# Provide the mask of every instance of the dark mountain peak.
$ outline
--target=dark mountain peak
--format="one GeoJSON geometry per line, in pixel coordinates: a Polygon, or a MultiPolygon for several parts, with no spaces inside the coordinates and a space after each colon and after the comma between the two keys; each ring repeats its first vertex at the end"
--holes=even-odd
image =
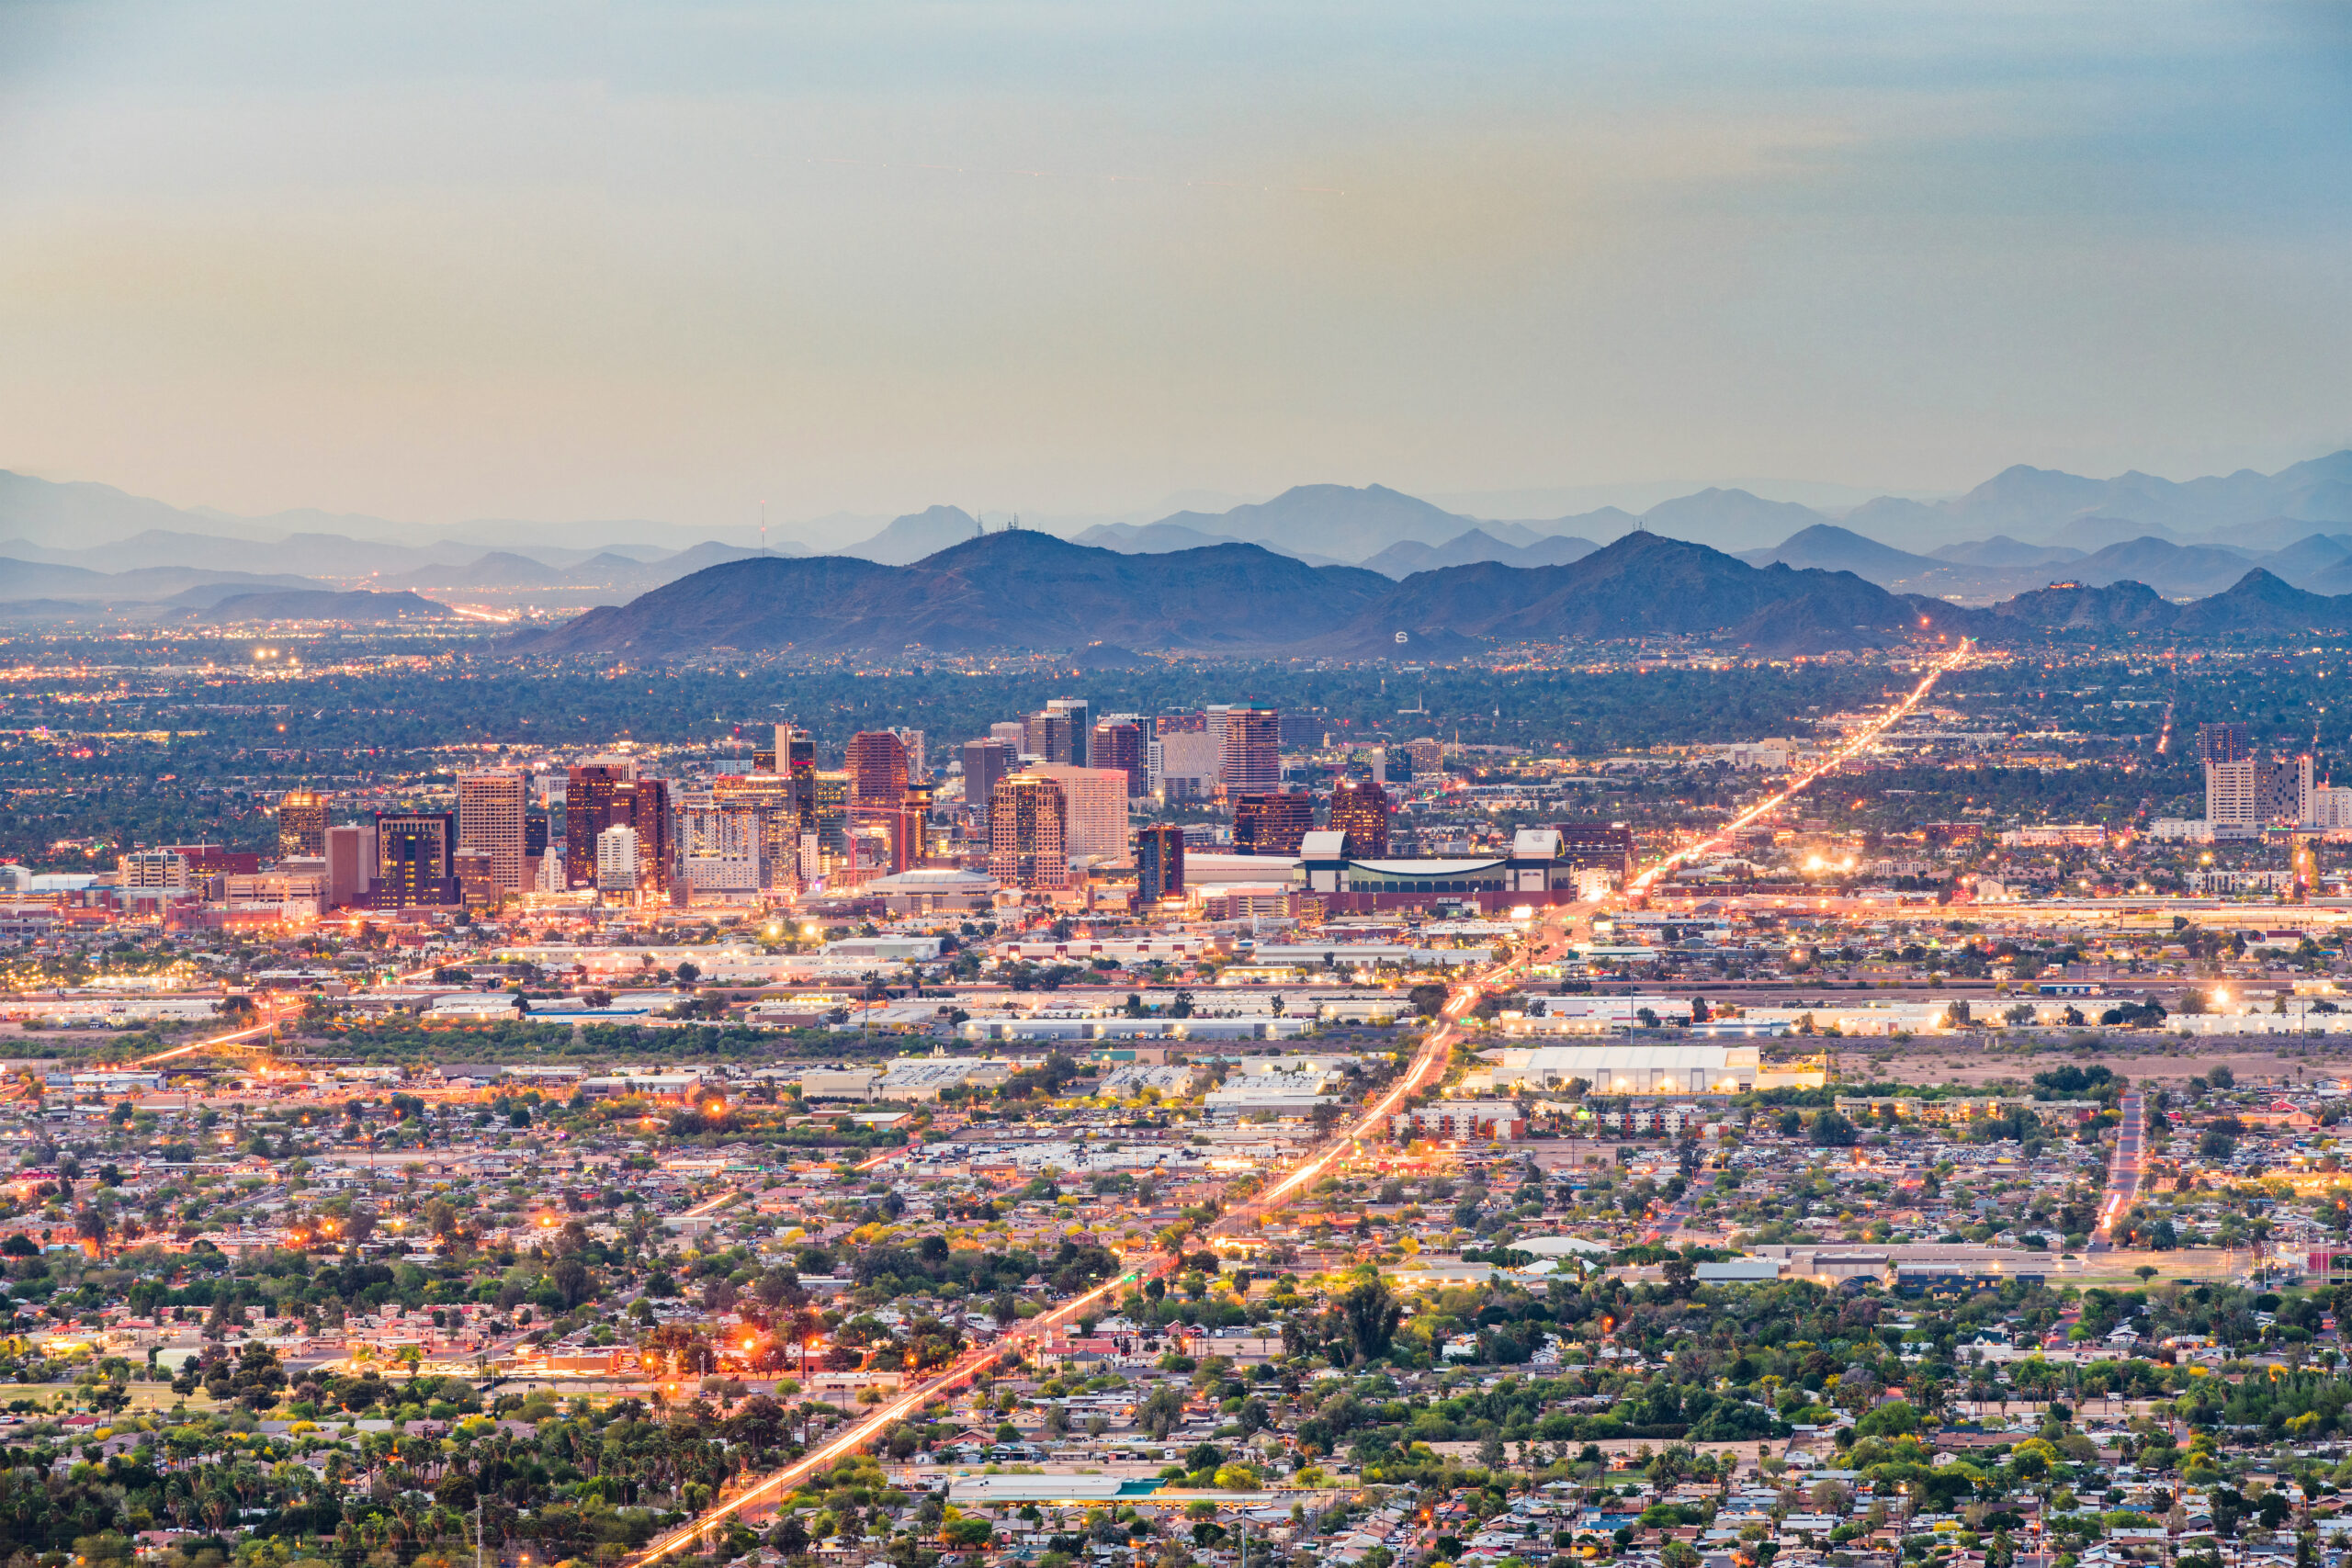
{"type": "Polygon", "coordinates": [[[1759,563],[1769,560],[1801,567],[1814,567],[1834,570],[1849,570],[1867,576],[1873,572],[1930,570],[1934,562],[1835,524],[1820,523],[1803,528],[1769,551],[1745,553],[1743,558],[1759,563]]]}
{"type": "Polygon", "coordinates": [[[1074,564],[1082,561],[1099,562],[1122,558],[1117,552],[1093,546],[1080,545],[1038,530],[1013,528],[982,534],[956,542],[921,558],[915,565],[936,570],[963,570],[985,564],[1001,565],[1044,563],[1074,564]]]}
{"type": "Polygon", "coordinates": [[[2118,540],[2106,546],[2086,558],[2085,565],[2120,563],[2130,561],[2170,559],[2194,547],[2184,547],[2171,540],[2152,535],[2142,535],[2132,538],[2118,540]]]}
{"type": "Polygon", "coordinates": [[[1719,575],[1757,570],[1739,558],[1706,544],[1644,528],[1620,536],[1571,565],[1573,569],[1596,577],[1611,577],[1633,573],[1677,571],[1719,575]]]}
{"type": "Polygon", "coordinates": [[[1806,526],[1782,542],[1784,547],[1800,544],[1859,544],[1879,549],[1893,548],[1835,523],[1824,522],[1806,526]]]}
{"type": "Polygon", "coordinates": [[[2268,634],[2311,631],[2338,631],[2352,622],[2352,600],[2307,592],[2290,584],[2265,570],[2256,567],[2222,592],[2183,607],[2175,626],[2182,632],[2209,635],[2234,633],[2268,634]]]}
{"type": "Polygon", "coordinates": [[[1527,568],[1484,562],[1418,572],[1329,644],[1335,649],[1396,654],[1396,633],[1404,632],[1408,656],[1462,644],[1464,638],[1496,642],[1558,641],[1683,633],[1720,636],[1732,644],[1786,653],[1884,645],[1907,636],[1917,616],[1895,597],[1849,573],[1755,566],[1703,544],[1637,530],[1566,564],[1527,568]]]}
{"type": "Polygon", "coordinates": [[[1614,563],[1668,558],[1699,559],[1724,554],[1706,545],[1645,528],[1635,528],[1606,543],[1586,558],[1591,563],[1614,563]]]}
{"type": "Polygon", "coordinates": [[[2096,586],[2069,581],[2026,592],[1991,607],[1990,615],[2045,630],[2132,629],[2160,629],[2171,626],[2179,609],[2144,584],[2131,581],[2096,586]]]}
{"type": "Polygon", "coordinates": [[[1318,568],[1254,546],[1229,544],[1156,555],[1124,555],[1032,531],[1008,529],[959,542],[904,567],[849,557],[752,559],[712,567],[645,594],[626,606],[595,610],[567,626],[518,639],[517,648],[558,653],[664,653],[711,649],[794,649],[813,653],[852,649],[1064,649],[1102,642],[1122,649],[1252,649],[1283,647],[1329,631],[1390,588],[1385,579],[1354,568],[1318,568]]]}
{"type": "Polygon", "coordinates": [[[2324,596],[2312,594],[2291,585],[2266,569],[2256,567],[2246,571],[2233,585],[2213,596],[2211,602],[2234,603],[2256,603],[2303,607],[2314,603],[2330,603],[2324,596]]]}

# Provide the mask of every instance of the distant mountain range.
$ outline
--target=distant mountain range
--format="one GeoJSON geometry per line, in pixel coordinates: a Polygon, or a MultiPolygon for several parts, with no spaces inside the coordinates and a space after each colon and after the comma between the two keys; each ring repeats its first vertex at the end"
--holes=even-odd
{"type": "MultiPolygon", "coordinates": [[[[208,609],[228,595],[270,590],[330,594],[349,592],[352,606],[366,605],[367,595],[426,603],[413,591],[462,594],[499,600],[547,597],[572,603],[610,594],[639,594],[715,564],[759,557],[760,551],[707,542],[648,562],[609,550],[558,566],[510,552],[472,553],[469,559],[421,565],[395,573],[370,572],[360,578],[367,589],[346,590],[350,578],[166,564],[108,571],[60,560],[0,557],[0,619],[54,619],[64,605],[85,615],[107,607],[136,619],[182,608],[208,609]]],[[[314,565],[322,536],[311,536],[281,547],[238,540],[198,542],[225,544],[218,558],[262,564],[280,554],[291,564],[314,565]]],[[[120,550],[111,547],[40,553],[90,559],[120,558],[120,550]]],[[[201,557],[208,552],[187,547],[188,536],[175,536],[159,554],[201,557]]],[[[394,547],[362,547],[381,553],[394,547]]]]}
{"type": "Polygon", "coordinates": [[[1102,645],[1165,654],[1424,659],[1505,645],[1683,635],[1771,656],[1894,646],[1925,635],[2010,643],[2067,634],[2128,632],[2207,637],[2352,630],[2352,596],[2310,593],[2256,566],[2216,592],[2184,605],[2139,582],[2068,581],[1978,608],[1887,589],[1853,572],[1772,560],[1762,564],[1660,534],[1637,530],[1557,564],[1521,565],[1487,558],[1416,572],[1397,582],[1359,567],[1315,567],[1255,544],[1229,543],[1149,554],[1125,554],[1025,530],[981,535],[904,567],[837,557],[754,559],[720,565],[557,627],[523,634],[508,645],[519,652],[650,657],[720,650],[791,652],[1057,650],[1102,645]]]}
{"type": "Polygon", "coordinates": [[[2309,534],[2278,549],[2252,548],[2240,544],[2180,544],[2148,535],[2109,544],[2090,554],[2067,547],[2033,547],[2004,536],[1921,556],[1894,548],[1838,525],[1817,524],[1768,549],[1739,552],[1746,561],[1850,571],[1889,590],[1983,604],[2062,581],[2094,585],[2128,581],[2145,584],[2165,597],[2187,598],[2218,594],[2256,566],[2296,586],[2323,593],[2352,591],[2352,530],[2309,534]]]}
{"type": "MultiPolygon", "coordinates": [[[[1510,559],[1515,564],[1547,564],[1549,556],[1510,558],[1498,549],[1566,551],[1544,540],[1608,541],[1641,530],[1765,559],[1851,570],[1903,591],[1984,599],[2013,594],[2049,580],[2033,575],[2148,539],[2191,552],[2220,550],[2254,562],[2317,536],[2352,535],[2352,449],[2267,475],[2251,472],[2177,482],[2132,472],[2107,481],[2019,465],[1958,497],[1938,502],[1883,496],[1838,513],[1730,489],[1705,489],[1631,513],[1613,507],[1544,520],[1496,521],[1454,513],[1384,486],[1306,485],[1221,512],[1181,511],[1148,524],[1102,524],[1075,536],[1077,542],[1136,554],[1164,553],[1230,541],[1250,543],[1317,565],[1352,562],[1398,577],[1435,565],[1510,559]],[[1878,548],[1875,555],[1833,546],[1822,527],[1878,548]]],[[[936,508],[899,520],[842,553],[898,565],[922,558],[919,549],[971,536],[979,526],[957,508],[936,508]]],[[[2108,557],[2087,569],[2111,581],[2141,559],[2181,593],[2217,592],[2228,562],[2199,553],[2155,561],[2145,552],[2108,557]]],[[[2283,576],[2316,569],[2296,559],[2283,576]]]]}
{"type": "MultiPolygon", "coordinates": [[[[1889,592],[1987,606],[2064,581],[2098,586],[2135,581],[2173,600],[2216,596],[2256,566],[2290,588],[2324,596],[2352,591],[2352,450],[2265,475],[2249,471],[2177,482],[2132,472],[2108,480],[2017,466],[1948,501],[1881,496],[1838,513],[1720,487],[1661,501],[1636,514],[1612,506],[1549,519],[1476,519],[1384,486],[1306,485],[1217,512],[1188,507],[1155,520],[1060,525],[1079,544],[1136,558],[1245,544],[1315,570],[1354,565],[1397,582],[1432,570],[1484,565],[1537,569],[1571,565],[1605,544],[1641,533],[1709,547],[1755,565],[1851,574],[1889,592]]],[[[634,598],[714,566],[760,556],[743,545],[693,537],[666,524],[466,524],[456,536],[415,544],[419,531],[377,518],[302,511],[255,518],[169,505],[98,484],[57,483],[0,471],[0,617],[51,613],[11,608],[41,602],[152,607],[196,585],[243,581],[254,588],[402,591],[503,604],[579,604],[634,598]]],[[[857,538],[832,557],[910,568],[990,533],[967,510],[942,504],[882,524],[840,515],[820,521],[829,539],[857,538]]],[[[769,558],[811,558],[804,543],[772,544],[769,558]]]]}
{"type": "Polygon", "coordinates": [[[0,558],[0,601],[48,599],[62,602],[196,604],[209,606],[219,595],[204,597],[198,591],[218,589],[232,592],[279,588],[308,589],[318,585],[300,576],[234,571],[209,571],[176,567],[151,567],[110,573],[79,566],[59,565],[0,558]]]}
{"type": "Polygon", "coordinates": [[[412,592],[343,592],[314,590],[280,590],[237,594],[223,598],[198,618],[212,624],[288,621],[335,622],[353,625],[378,625],[421,620],[440,621],[453,618],[456,613],[445,605],[424,599],[412,592]]]}
{"type": "Polygon", "coordinates": [[[1491,562],[1513,566],[1566,565],[1600,547],[1591,540],[1569,536],[1544,536],[1524,545],[1509,544],[1483,529],[1474,529],[1438,546],[1410,540],[1393,545],[1362,563],[1365,568],[1400,581],[1419,572],[1447,567],[1491,562]]]}
{"type": "Polygon", "coordinates": [[[1128,555],[1020,530],[978,536],[905,568],[834,557],[725,564],[673,583],[624,606],[595,609],[566,626],[516,638],[518,650],[571,655],[659,655],[724,649],[828,654],[846,650],[1058,649],[1100,642],[1159,651],[1416,656],[1450,654],[1487,643],[1698,632],[1777,653],[1895,644],[1918,628],[1917,605],[1849,574],[1750,564],[1708,547],[1639,531],[1561,565],[1517,566],[1488,560],[1416,573],[1400,583],[1362,568],[1313,567],[1254,544],[1231,543],[1150,555],[1128,555]]]}
{"type": "Polygon", "coordinates": [[[1068,542],[1040,532],[1012,529],[970,538],[903,567],[839,556],[736,562],[706,570],[621,606],[594,609],[565,626],[518,638],[518,649],[565,655],[617,652],[654,655],[722,648],[815,653],[918,648],[956,652],[1010,647],[1068,648],[1103,642],[1129,648],[1241,651],[1339,631],[1393,589],[1388,580],[1360,568],[1311,566],[1253,545],[1227,544],[1159,555],[1128,555],[1068,542]]]}

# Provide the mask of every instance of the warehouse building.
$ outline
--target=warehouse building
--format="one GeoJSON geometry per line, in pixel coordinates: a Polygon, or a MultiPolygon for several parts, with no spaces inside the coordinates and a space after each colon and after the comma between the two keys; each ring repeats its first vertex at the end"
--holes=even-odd
{"type": "Polygon", "coordinates": [[[1742,1044],[1683,1043],[1541,1046],[1507,1048],[1483,1054],[1495,1066],[1464,1077],[1466,1092],[1559,1092],[1579,1079],[1592,1094],[1730,1094],[1773,1088],[1821,1087],[1826,1078],[1818,1065],[1764,1064],[1759,1046],[1742,1044]]]}

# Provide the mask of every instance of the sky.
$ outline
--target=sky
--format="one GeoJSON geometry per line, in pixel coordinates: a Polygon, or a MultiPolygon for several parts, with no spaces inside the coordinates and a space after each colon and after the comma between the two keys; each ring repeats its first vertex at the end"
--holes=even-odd
{"type": "Polygon", "coordinates": [[[2270,469],[2352,443],[2352,6],[1488,1],[822,4],[0,0],[0,467],[249,513],[311,506],[447,525],[469,517],[647,518],[708,527],[946,504],[1047,514],[1137,513],[1180,491],[1257,498],[1301,482],[1385,483],[1414,493],[1533,502],[1590,487],[1765,478],[1920,493],[1960,491],[2018,461],[2099,475],[2270,469]]]}

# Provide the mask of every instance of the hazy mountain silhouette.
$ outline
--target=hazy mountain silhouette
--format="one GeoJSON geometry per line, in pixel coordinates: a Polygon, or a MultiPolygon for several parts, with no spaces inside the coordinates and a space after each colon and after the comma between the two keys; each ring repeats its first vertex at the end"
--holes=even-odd
{"type": "Polygon", "coordinates": [[[381,592],[368,591],[341,592],[313,589],[272,591],[235,595],[220,600],[208,611],[193,612],[197,618],[211,624],[298,620],[369,624],[449,619],[456,614],[449,608],[409,592],[381,592]]]}
{"type": "Polygon", "coordinates": [[[2005,535],[1996,535],[1989,538],[1940,547],[1928,553],[1934,558],[1957,564],[2004,570],[2028,569],[2063,564],[2082,558],[2086,552],[2070,547],[2027,544],[2005,535]]]}
{"type": "MultiPolygon", "coordinates": [[[[1528,549],[1558,536],[1606,541],[1640,529],[1731,551],[1774,551],[1825,524],[1909,556],[1932,556],[1951,567],[2028,572],[2063,563],[2030,551],[2074,548],[2087,555],[2149,538],[2188,548],[2234,550],[2249,560],[2352,525],[2352,451],[2340,451],[2267,475],[2248,470],[2177,481],[2134,471],[2102,479],[2021,465],[2005,469],[1962,495],[1934,502],[1883,495],[1837,515],[1734,488],[1707,488],[1654,504],[1639,516],[1613,507],[1546,520],[1480,521],[1385,486],[1306,485],[1221,512],[1182,510],[1150,523],[1121,522],[1085,530],[1082,542],[1133,553],[1194,547],[1224,538],[1255,543],[1311,563],[1365,560],[1402,545],[1439,549],[1474,529],[1503,546],[1528,549]]],[[[568,570],[606,551],[631,560],[742,546],[703,546],[708,532],[656,521],[544,524],[490,519],[430,531],[366,515],[300,509],[256,518],[175,506],[97,483],[51,481],[0,470],[0,555],[28,562],[110,569],[164,567],[335,579],[417,581],[424,569],[469,564],[496,552],[553,566],[553,588],[584,585],[568,570]]],[[[895,519],[843,552],[886,564],[910,564],[974,536],[978,526],[962,508],[936,506],[895,519]]],[[[1882,557],[1851,569],[1901,582],[1963,582],[1882,557]]],[[[840,514],[801,525],[834,539],[870,524],[840,514]]],[[[615,592],[650,584],[658,572],[633,579],[600,564],[615,592]]],[[[521,567],[501,563],[513,586],[479,592],[535,592],[521,567]]],[[[1978,595],[2015,585],[2012,579],[1979,584],[1978,595]]],[[[1387,561],[1392,570],[1415,564],[1409,552],[1387,561]]],[[[779,541],[778,555],[803,547],[779,541]]]]}
{"type": "Polygon", "coordinates": [[[1447,567],[1491,561],[1521,567],[1566,564],[1600,547],[1589,539],[1563,536],[1539,538],[1523,545],[1510,544],[1483,529],[1472,529],[1437,547],[1411,540],[1394,545],[1360,563],[1363,568],[1400,581],[1417,572],[1447,567]]]}
{"type": "Polygon", "coordinates": [[[2311,535],[2259,558],[2262,568],[2287,581],[2306,590],[2335,592],[2317,587],[2329,572],[2352,560],[2352,536],[2311,535]]]}
{"type": "Polygon", "coordinates": [[[907,565],[979,535],[980,525],[969,513],[956,506],[933,505],[922,512],[897,517],[874,536],[842,550],[841,554],[888,565],[907,565]]]}
{"type": "Polygon", "coordinates": [[[1296,486],[1264,502],[1240,505],[1222,513],[1181,512],[1159,520],[1155,526],[1177,525],[1214,536],[1229,537],[1287,551],[1334,558],[1361,560],[1403,541],[1439,545],[1476,525],[1475,522],[1382,485],[1356,488],[1329,484],[1296,486]]]}
{"type": "Polygon", "coordinates": [[[300,576],[209,571],[178,568],[147,568],[115,573],[99,572],[85,567],[27,562],[0,557],[0,603],[40,599],[123,604],[161,602],[190,589],[209,585],[227,585],[240,592],[275,588],[308,589],[320,585],[300,576]]]}
{"type": "Polygon", "coordinates": [[[1229,535],[1212,535],[1182,524],[1165,521],[1138,525],[1125,523],[1097,525],[1076,536],[1072,543],[1132,554],[1158,554],[1228,543],[1247,542],[1229,535]]]}
{"type": "Polygon", "coordinates": [[[2164,595],[2177,598],[2216,593],[2239,581],[2246,572],[2250,561],[2245,554],[2208,546],[2184,546],[2151,536],[2113,544],[2062,569],[2065,578],[2095,585],[2126,581],[2145,584],[2164,595]]]}

